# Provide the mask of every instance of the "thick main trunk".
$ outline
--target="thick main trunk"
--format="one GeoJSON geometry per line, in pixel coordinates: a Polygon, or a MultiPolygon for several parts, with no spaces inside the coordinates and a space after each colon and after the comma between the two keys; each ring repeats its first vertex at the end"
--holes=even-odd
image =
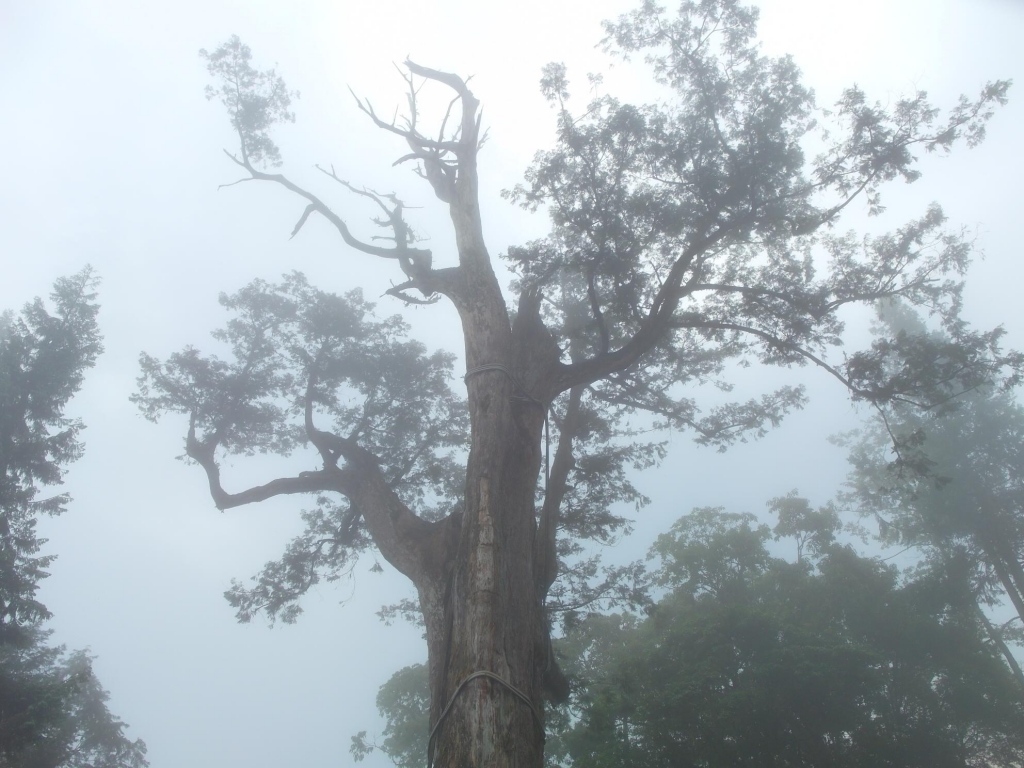
{"type": "Polygon", "coordinates": [[[483,240],[475,173],[475,101],[462,85],[464,134],[471,142],[459,156],[458,180],[447,195],[459,254],[459,267],[444,290],[459,311],[464,334],[471,433],[463,511],[432,581],[418,586],[427,626],[431,691],[431,757],[437,768],[542,768],[544,736],[541,696],[549,638],[534,573],[536,520],[535,501],[546,407],[540,400],[556,394],[549,389],[561,354],[539,319],[539,296],[522,300],[513,327],[483,240]]]}
{"type": "Polygon", "coordinates": [[[494,304],[483,302],[476,307],[463,307],[472,433],[466,480],[465,503],[457,541],[451,542],[444,583],[433,590],[442,603],[440,626],[428,624],[431,676],[433,765],[440,767],[539,768],[543,763],[542,689],[548,638],[541,598],[535,587],[535,496],[541,463],[545,407],[528,397],[522,388],[537,384],[537,370],[548,350],[527,330],[509,328],[506,314],[503,329],[494,327],[494,304]]]}
{"type": "Polygon", "coordinates": [[[540,599],[534,587],[534,494],[541,460],[540,447],[543,413],[538,404],[521,400],[509,375],[498,369],[476,373],[469,382],[473,415],[473,443],[467,471],[466,502],[459,535],[446,584],[435,592],[443,604],[442,621],[428,624],[430,653],[434,766],[472,766],[537,768],[543,764],[542,682],[541,637],[546,637],[540,599]]]}
{"type": "Polygon", "coordinates": [[[431,687],[431,727],[436,728],[432,742],[434,766],[481,766],[537,768],[543,764],[542,690],[545,646],[537,638],[547,638],[539,597],[535,593],[533,570],[534,511],[533,494],[539,461],[538,451],[496,429],[486,447],[487,456],[471,463],[467,503],[447,578],[420,593],[427,628],[431,687]]]}

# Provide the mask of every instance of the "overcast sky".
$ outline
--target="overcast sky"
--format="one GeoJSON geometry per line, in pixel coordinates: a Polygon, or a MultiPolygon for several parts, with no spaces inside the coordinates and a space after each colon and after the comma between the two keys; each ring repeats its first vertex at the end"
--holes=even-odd
{"type": "MultiPolygon", "coordinates": [[[[418,629],[382,626],[373,613],[410,592],[389,568],[380,576],[359,568],[353,582],[317,588],[305,601],[306,613],[296,626],[238,625],[221,594],[233,577],[249,577],[300,529],[299,502],[289,498],[218,514],[200,471],[173,459],[182,452],[182,422],[146,423],[128,402],[142,349],[161,358],[189,343],[209,347],[209,331],[224,322],[216,295],[297,268],[323,289],[341,291],[360,285],[373,298],[389,287],[394,271],[346,249],[325,223],[314,218],[294,241],[287,238],[303,206],[282,190],[259,184],[216,190],[238,177],[220,149],[234,145],[222,108],[203,99],[206,71],[196,53],[237,34],[252,47],[259,68],[274,64],[302,98],[295,105],[298,121],[277,134],[289,176],[334,195],[312,164],[332,162],[346,179],[399,192],[410,205],[422,204],[413,221],[431,240],[436,266],[454,258],[447,216],[425,185],[405,169],[390,167],[404,149],[393,137],[373,130],[347,93],[348,84],[386,114],[404,98],[392,63],[406,58],[473,77],[491,139],[481,154],[482,207],[492,255],[545,231],[546,221],[504,203],[497,193],[517,182],[535,150],[549,146],[555,117],[536,89],[541,65],[564,60],[582,101],[586,72],[609,70],[597,44],[601,20],[631,9],[629,2],[548,0],[359,3],[299,1],[62,2],[0,0],[0,144],[5,151],[0,199],[0,308],[14,308],[49,290],[54,279],[91,263],[101,276],[101,319],[107,349],[72,408],[88,424],[86,455],[67,476],[75,500],[67,516],[44,526],[58,560],[42,592],[59,642],[93,649],[99,678],[111,692],[111,708],[148,742],[153,768],[199,768],[349,765],[349,735],[382,728],[373,702],[378,687],[395,669],[426,657],[418,629]]],[[[1024,347],[1021,195],[1024,63],[1018,35],[1024,27],[1024,3],[1017,0],[863,0],[842,5],[811,0],[778,0],[763,4],[762,37],[769,54],[792,53],[824,106],[854,81],[883,102],[920,87],[942,106],[996,78],[1018,78],[1009,105],[997,114],[981,147],[926,161],[918,184],[887,189],[888,213],[870,221],[853,211],[849,225],[894,228],[939,200],[952,221],[970,228],[987,257],[970,274],[965,315],[978,326],[1006,325],[1011,346],[1024,347]]],[[[686,435],[675,435],[667,462],[637,481],[655,502],[640,515],[635,536],[605,553],[610,562],[632,560],[689,507],[718,504],[763,513],[765,500],[797,487],[818,504],[831,498],[846,472],[842,453],[825,438],[856,423],[857,415],[830,380],[807,370],[759,372],[748,385],[806,381],[815,401],[767,439],[720,454],[692,447],[686,435]]],[[[462,353],[455,312],[445,303],[405,313],[424,342],[462,353]]],[[[617,66],[606,79],[607,89],[628,101],[655,95],[632,68],[617,66]]],[[[273,460],[238,460],[225,466],[225,484],[238,489],[273,470],[273,460]]],[[[367,210],[332,196],[359,232],[367,210]]],[[[404,311],[393,299],[380,301],[379,314],[404,311]]]]}

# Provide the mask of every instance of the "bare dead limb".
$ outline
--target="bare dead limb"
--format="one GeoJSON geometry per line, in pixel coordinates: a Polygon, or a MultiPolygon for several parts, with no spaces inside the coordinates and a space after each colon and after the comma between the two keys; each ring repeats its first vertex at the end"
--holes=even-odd
{"type": "Polygon", "coordinates": [[[231,187],[242,183],[255,180],[251,176],[250,177],[246,177],[230,183],[218,185],[217,189],[219,190],[223,188],[231,187]]]}
{"type": "Polygon", "coordinates": [[[413,159],[423,164],[416,172],[430,183],[437,197],[445,203],[454,201],[456,185],[460,177],[475,167],[476,153],[483,142],[480,136],[480,115],[477,111],[478,103],[464,80],[456,75],[424,67],[407,60],[405,64],[408,74],[399,71],[407,86],[408,114],[405,119],[405,125],[399,125],[397,115],[388,121],[379,116],[369,101],[352,94],[359,109],[369,116],[376,126],[404,139],[412,151],[397,160],[395,166],[413,159]],[[422,85],[417,86],[413,76],[438,82],[454,90],[456,94],[448,105],[436,138],[428,136],[419,129],[417,98],[422,85]],[[462,118],[450,137],[445,136],[455,104],[462,101],[462,118]]]}
{"type": "Polygon", "coordinates": [[[363,242],[353,236],[346,223],[316,196],[295,184],[281,174],[269,174],[258,170],[245,158],[241,159],[224,149],[225,155],[248,172],[253,180],[268,181],[280,184],[309,202],[307,208],[292,234],[293,237],[308,218],[309,214],[315,211],[329,220],[340,233],[346,244],[366,254],[384,258],[395,259],[400,258],[397,249],[389,249],[363,242]]]}
{"type": "Polygon", "coordinates": [[[431,263],[432,257],[430,250],[409,247],[417,239],[415,233],[405,220],[403,212],[407,206],[393,193],[382,194],[366,187],[359,188],[338,176],[333,166],[328,171],[317,164],[316,168],[354,194],[371,200],[379,207],[386,217],[372,219],[379,226],[391,229],[394,234],[393,238],[375,237],[371,240],[390,239],[396,244],[395,252],[402,265],[403,271],[409,272],[413,265],[418,266],[431,263]],[[391,202],[390,207],[385,201],[391,202]]]}
{"type": "Polygon", "coordinates": [[[394,285],[383,294],[392,296],[399,299],[408,304],[425,305],[435,304],[440,298],[440,294],[434,292],[425,299],[421,299],[403,292],[406,290],[413,289],[426,293],[428,292],[418,285],[416,280],[410,280],[398,285],[394,285]]]}
{"type": "MultiPolygon", "coordinates": [[[[396,117],[389,122],[384,120],[378,116],[369,100],[361,99],[350,89],[359,109],[369,116],[374,123],[378,127],[401,137],[420,148],[443,152],[457,152],[460,147],[459,142],[449,141],[435,141],[419,134],[414,127],[404,128],[398,126],[396,117]]],[[[414,121],[410,121],[410,126],[415,126],[414,121]]]]}

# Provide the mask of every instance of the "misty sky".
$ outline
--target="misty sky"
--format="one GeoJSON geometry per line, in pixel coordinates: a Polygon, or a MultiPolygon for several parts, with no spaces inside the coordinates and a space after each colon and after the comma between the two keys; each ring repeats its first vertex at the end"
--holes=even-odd
{"type": "MultiPolygon", "coordinates": [[[[202,98],[207,75],[197,52],[237,34],[252,47],[257,68],[274,65],[302,98],[294,106],[299,120],[276,133],[290,178],[323,192],[359,233],[370,234],[372,210],[341,194],[312,165],[333,163],[341,176],[404,197],[439,266],[455,260],[448,216],[425,183],[392,163],[404,150],[398,139],[375,130],[353,104],[348,85],[386,115],[405,98],[393,63],[405,59],[470,76],[491,136],[480,157],[483,216],[492,255],[545,232],[546,220],[501,201],[498,193],[519,181],[534,152],[551,144],[555,115],[537,91],[541,65],[553,60],[567,63],[576,106],[587,101],[586,72],[604,71],[606,89],[627,101],[659,98],[640,68],[610,63],[597,48],[601,20],[631,9],[631,2],[549,0],[358,3],[215,0],[171,3],[0,1],[0,144],[5,150],[0,198],[0,308],[16,308],[89,262],[98,270],[106,350],[71,409],[87,423],[85,456],[66,478],[74,501],[66,517],[44,524],[48,551],[60,554],[40,595],[55,616],[56,641],[95,652],[98,676],[111,693],[110,708],[148,743],[153,768],[348,766],[350,734],[381,729],[374,702],[378,686],[398,667],[425,659],[425,645],[413,626],[384,627],[374,613],[412,592],[385,562],[385,574],[369,573],[374,558],[366,556],[350,582],[319,586],[304,601],[306,613],[295,626],[238,625],[222,594],[233,578],[248,578],[299,532],[301,499],[282,499],[218,514],[201,471],[174,459],[183,452],[184,423],[170,419],[152,426],[130,405],[141,350],[162,358],[188,344],[213,349],[208,333],[225,320],[216,295],[298,268],[322,289],[342,292],[358,285],[375,298],[399,278],[392,265],[347,250],[327,223],[314,217],[293,241],[287,238],[304,206],[282,189],[257,183],[216,190],[239,177],[220,149],[235,147],[223,108],[202,98]]],[[[1018,0],[862,0],[856,3],[779,0],[762,4],[762,38],[768,54],[792,53],[824,106],[854,81],[882,103],[920,87],[943,107],[997,77],[1018,79],[982,147],[924,160],[919,183],[886,188],[887,213],[872,220],[856,209],[841,225],[891,230],[939,200],[953,224],[966,226],[986,255],[971,271],[964,315],[978,327],[1007,326],[1009,346],[1024,347],[1021,180],[1024,176],[1024,58],[1020,46],[1024,4],[1018,0]]],[[[765,500],[798,488],[816,504],[829,500],[845,477],[844,452],[826,442],[827,435],[856,425],[859,415],[824,373],[800,369],[748,372],[739,389],[752,394],[786,382],[807,382],[813,403],[764,440],[719,453],[693,447],[686,434],[675,434],[667,461],[637,481],[654,502],[638,515],[635,535],[604,553],[610,563],[640,558],[655,535],[693,506],[716,505],[763,514],[765,500]]],[[[449,303],[409,310],[388,297],[378,302],[379,315],[402,312],[427,345],[462,353],[457,318],[449,303]]],[[[281,471],[276,458],[234,458],[224,464],[225,486],[236,490],[281,471]]],[[[864,342],[867,315],[860,315],[849,338],[864,342]]],[[[364,765],[387,765],[377,755],[364,765]]]]}

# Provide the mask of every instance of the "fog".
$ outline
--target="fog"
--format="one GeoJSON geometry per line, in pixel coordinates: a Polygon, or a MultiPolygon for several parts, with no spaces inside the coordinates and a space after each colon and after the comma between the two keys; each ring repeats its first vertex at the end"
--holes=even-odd
{"type": "MultiPolygon", "coordinates": [[[[454,263],[454,242],[447,214],[423,181],[393,162],[406,150],[400,139],[375,129],[355,105],[349,87],[387,116],[404,104],[404,84],[392,64],[406,59],[469,76],[491,136],[480,155],[482,213],[492,256],[547,232],[547,219],[510,205],[498,194],[520,180],[535,151],[551,146],[556,115],[536,88],[543,64],[563,60],[580,103],[586,97],[586,72],[605,72],[605,89],[627,100],[658,98],[637,67],[609,60],[600,50],[601,22],[633,7],[624,1],[490,3],[232,2],[0,2],[0,144],[6,148],[0,203],[0,308],[16,308],[89,262],[97,269],[105,351],[70,410],[87,424],[85,456],[66,475],[73,501],[67,516],[45,523],[46,551],[60,555],[42,589],[58,642],[95,653],[97,675],[111,694],[110,707],[147,743],[153,768],[193,768],[348,765],[350,735],[383,728],[374,703],[377,689],[397,668],[426,658],[419,628],[383,625],[375,615],[380,606],[413,595],[410,585],[385,562],[383,574],[369,572],[376,559],[365,556],[349,581],[315,587],[303,601],[305,613],[295,625],[238,624],[222,595],[232,578],[247,579],[301,530],[302,499],[282,498],[221,513],[214,509],[202,471],[181,461],[186,423],[172,418],[151,425],[130,402],[142,350],[162,359],[189,344],[210,349],[209,332],[227,320],[216,296],[297,269],[322,289],[341,292],[361,285],[381,316],[401,312],[427,346],[462,353],[461,330],[450,303],[412,309],[383,294],[399,276],[392,266],[347,249],[325,221],[312,219],[294,240],[288,237],[304,206],[274,185],[246,184],[219,189],[239,176],[221,150],[236,145],[221,106],[202,97],[208,77],[197,52],[237,35],[252,48],[256,67],[273,66],[302,97],[294,105],[298,121],[275,132],[289,177],[324,193],[360,235],[372,234],[373,209],[331,187],[313,164],[334,164],[342,177],[402,196],[440,266],[454,263]]],[[[1024,81],[1018,34],[1024,27],[1024,5],[1010,0],[971,0],[835,3],[776,0],[762,3],[761,39],[768,54],[792,53],[823,106],[854,82],[883,103],[918,87],[944,108],[998,77],[1024,81]]],[[[796,488],[817,504],[839,491],[847,470],[844,451],[826,440],[865,417],[824,372],[753,369],[744,373],[737,391],[755,393],[786,382],[807,384],[812,403],[763,439],[717,453],[675,433],[663,464],[634,479],[653,501],[637,515],[634,534],[602,552],[609,563],[642,557],[655,536],[693,506],[716,505],[766,515],[765,501],[796,488]]],[[[841,225],[877,232],[895,228],[938,200],[954,225],[967,227],[983,255],[969,273],[964,316],[980,329],[1005,324],[1008,347],[1024,348],[1020,196],[1024,105],[1017,85],[978,148],[922,158],[920,182],[887,186],[885,215],[870,219],[856,202],[841,225]]],[[[236,457],[224,462],[225,486],[240,489],[275,471],[276,457],[236,457]]],[[[851,345],[866,341],[868,315],[851,314],[851,345]]],[[[365,765],[389,765],[378,752],[365,765]]]]}

